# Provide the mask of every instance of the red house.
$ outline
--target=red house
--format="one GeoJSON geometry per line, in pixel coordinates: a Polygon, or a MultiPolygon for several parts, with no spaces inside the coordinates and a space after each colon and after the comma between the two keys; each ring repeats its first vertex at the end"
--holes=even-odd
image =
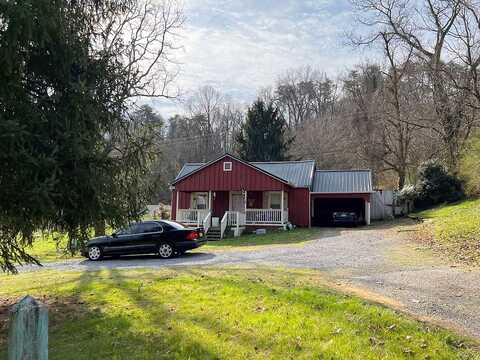
{"type": "Polygon", "coordinates": [[[314,161],[247,162],[228,154],[207,163],[186,163],[172,183],[172,219],[185,224],[203,226],[207,233],[223,237],[225,231],[232,227],[238,231],[250,227],[283,227],[289,223],[302,227],[306,227],[327,223],[334,211],[355,211],[366,224],[370,223],[370,195],[372,191],[371,170],[328,171],[316,170],[314,161]]]}

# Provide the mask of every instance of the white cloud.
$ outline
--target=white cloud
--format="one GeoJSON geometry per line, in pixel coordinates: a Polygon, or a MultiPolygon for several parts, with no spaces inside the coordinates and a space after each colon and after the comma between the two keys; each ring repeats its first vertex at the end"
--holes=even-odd
{"type": "MultiPolygon", "coordinates": [[[[351,27],[353,17],[348,0],[299,1],[251,0],[244,1],[224,0],[187,0],[185,6],[187,22],[182,34],[183,48],[176,56],[182,64],[182,69],[176,83],[185,93],[204,85],[209,84],[240,102],[249,102],[253,100],[259,88],[274,84],[278,76],[290,68],[311,65],[328,74],[334,76],[360,60],[359,56],[350,48],[345,45],[344,33],[351,27]]],[[[165,117],[181,110],[178,105],[158,100],[154,105],[165,117]]]]}

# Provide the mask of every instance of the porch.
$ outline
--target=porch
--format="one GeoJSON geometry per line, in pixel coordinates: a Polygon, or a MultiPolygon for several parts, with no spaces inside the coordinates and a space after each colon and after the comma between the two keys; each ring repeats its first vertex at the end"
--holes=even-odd
{"type": "Polygon", "coordinates": [[[177,198],[176,221],[188,225],[192,225],[204,228],[207,233],[210,228],[218,229],[220,233],[220,237],[223,238],[225,231],[232,228],[237,236],[246,226],[270,226],[283,227],[288,221],[288,194],[283,191],[209,191],[207,192],[193,192],[187,193],[177,192],[177,198]],[[189,205],[188,208],[184,205],[189,205]]]}

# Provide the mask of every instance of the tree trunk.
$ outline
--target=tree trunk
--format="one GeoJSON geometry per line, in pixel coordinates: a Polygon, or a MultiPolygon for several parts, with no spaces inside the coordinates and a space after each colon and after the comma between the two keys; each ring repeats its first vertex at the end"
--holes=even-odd
{"type": "Polygon", "coordinates": [[[105,222],[102,220],[100,220],[96,222],[94,228],[95,233],[95,237],[101,236],[105,235],[105,222]]]}

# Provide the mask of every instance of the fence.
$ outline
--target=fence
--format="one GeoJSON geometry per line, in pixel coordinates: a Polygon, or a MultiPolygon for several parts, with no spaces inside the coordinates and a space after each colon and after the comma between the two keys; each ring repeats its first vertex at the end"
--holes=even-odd
{"type": "Polygon", "coordinates": [[[373,193],[371,197],[371,220],[384,220],[391,219],[397,216],[406,215],[409,211],[408,204],[399,204],[396,200],[396,191],[390,190],[378,190],[373,193]]]}

